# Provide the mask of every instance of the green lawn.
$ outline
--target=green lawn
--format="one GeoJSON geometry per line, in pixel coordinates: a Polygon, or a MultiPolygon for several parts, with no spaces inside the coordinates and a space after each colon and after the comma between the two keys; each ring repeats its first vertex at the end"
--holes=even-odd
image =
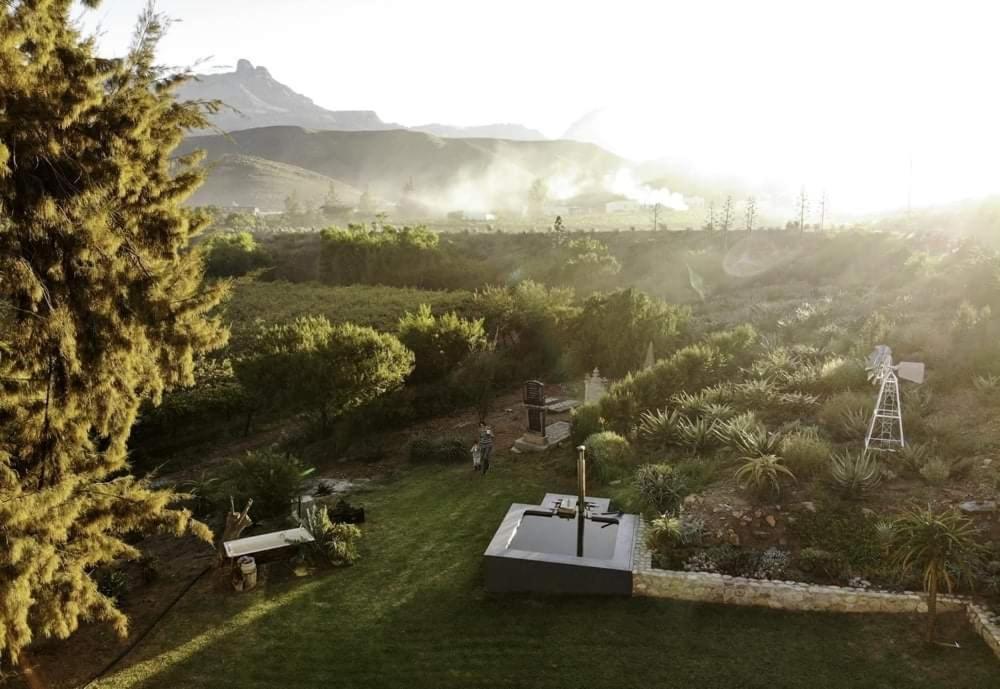
{"type": "Polygon", "coordinates": [[[919,619],[905,617],[786,613],[761,609],[701,605],[646,599],[563,598],[485,594],[481,554],[510,502],[538,500],[546,490],[573,490],[570,472],[552,470],[552,459],[501,457],[495,471],[484,479],[467,468],[417,468],[363,496],[369,517],[362,560],[356,566],[316,577],[271,584],[247,595],[227,594],[200,586],[181,602],[125,661],[96,687],[109,688],[403,687],[408,689],[552,687],[664,688],[903,687],[983,688],[1000,686],[1000,663],[966,625],[960,633],[961,649],[925,648],[920,641],[919,619]]]}

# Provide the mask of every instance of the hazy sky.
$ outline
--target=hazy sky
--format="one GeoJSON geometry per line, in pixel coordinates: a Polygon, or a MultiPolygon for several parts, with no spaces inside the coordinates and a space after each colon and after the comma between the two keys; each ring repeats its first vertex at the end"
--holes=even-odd
{"type": "MultiPolygon", "coordinates": [[[[1000,91],[998,87],[1000,3],[949,1],[701,1],[418,0],[161,0],[157,7],[178,20],[161,46],[162,62],[185,65],[204,58],[204,72],[215,66],[231,68],[241,56],[268,68],[275,78],[331,109],[375,109],[384,120],[410,125],[437,122],[465,125],[515,121],[558,137],[580,116],[603,106],[607,145],[636,160],[670,156],[694,160],[700,167],[807,184],[814,196],[828,188],[832,204],[862,208],[905,205],[911,156],[915,205],[1000,191],[1000,175],[993,166],[1000,157],[1000,91]]],[[[87,30],[101,25],[103,51],[121,51],[144,0],[105,0],[96,12],[82,13],[87,30]]]]}

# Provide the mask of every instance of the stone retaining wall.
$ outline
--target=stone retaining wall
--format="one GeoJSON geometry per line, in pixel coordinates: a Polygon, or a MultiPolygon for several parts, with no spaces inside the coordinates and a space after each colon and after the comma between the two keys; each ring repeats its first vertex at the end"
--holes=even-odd
{"type": "MultiPolygon", "coordinates": [[[[776,609],[804,611],[824,611],[848,613],[921,613],[927,610],[925,595],[914,592],[897,592],[847,587],[825,586],[789,581],[763,580],[701,572],[685,572],[653,569],[652,554],[645,546],[646,522],[642,520],[636,530],[633,557],[633,595],[712,603],[761,606],[776,609]]],[[[938,596],[939,611],[966,611],[972,624],[994,652],[1000,657],[1000,617],[963,597],[953,596],[938,596]]]]}

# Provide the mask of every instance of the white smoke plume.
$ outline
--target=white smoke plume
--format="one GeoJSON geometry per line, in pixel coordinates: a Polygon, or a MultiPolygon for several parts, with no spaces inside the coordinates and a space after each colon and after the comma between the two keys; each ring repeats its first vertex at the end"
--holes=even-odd
{"type": "Polygon", "coordinates": [[[612,176],[605,180],[605,186],[608,191],[624,196],[645,206],[652,206],[657,204],[670,209],[682,211],[688,210],[688,206],[681,194],[665,188],[655,188],[640,182],[631,170],[626,168],[621,168],[612,176]]]}

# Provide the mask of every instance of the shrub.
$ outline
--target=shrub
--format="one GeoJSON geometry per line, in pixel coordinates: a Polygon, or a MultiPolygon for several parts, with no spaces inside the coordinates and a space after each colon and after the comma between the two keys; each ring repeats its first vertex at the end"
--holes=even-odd
{"type": "Polygon", "coordinates": [[[675,410],[670,411],[665,409],[648,412],[643,412],[640,416],[640,423],[638,427],[638,436],[641,442],[654,449],[662,450],[672,445],[678,444],[680,440],[680,422],[683,417],[675,410]]]}
{"type": "Polygon", "coordinates": [[[645,508],[658,514],[673,514],[678,511],[683,499],[688,493],[687,486],[683,476],[676,471],[673,466],[666,464],[647,464],[640,467],[636,472],[634,479],[641,502],[645,508]]]}
{"type": "Polygon", "coordinates": [[[320,506],[307,511],[302,525],[316,538],[314,543],[309,544],[309,550],[312,554],[321,556],[336,566],[353,564],[358,558],[357,542],[361,537],[361,530],[353,524],[331,522],[326,506],[320,506]]]}
{"type": "Polygon", "coordinates": [[[609,431],[589,435],[585,441],[588,471],[597,481],[603,481],[615,478],[634,460],[632,450],[627,440],[616,433],[609,431]]]}
{"type": "Polygon", "coordinates": [[[129,588],[129,583],[128,578],[124,571],[120,569],[108,569],[100,572],[97,577],[97,586],[100,593],[108,598],[119,601],[125,596],[129,588]]]}
{"type": "Polygon", "coordinates": [[[753,492],[759,499],[776,498],[780,495],[782,479],[786,478],[794,481],[795,476],[782,462],[780,458],[774,455],[766,455],[747,458],[743,465],[736,470],[734,477],[741,488],[753,492]]]}
{"type": "Polygon", "coordinates": [[[465,462],[471,462],[470,447],[464,441],[454,438],[417,438],[410,444],[409,458],[412,463],[452,463],[457,464],[465,462]]]}
{"type": "Polygon", "coordinates": [[[778,579],[783,575],[789,564],[790,560],[789,554],[785,551],[780,550],[776,548],[769,548],[761,553],[750,575],[752,578],[763,579],[778,579]]]}
{"type": "Polygon", "coordinates": [[[942,484],[950,478],[951,474],[951,465],[946,461],[938,457],[933,457],[924,463],[924,464],[918,471],[927,483],[934,485],[942,484]]]}
{"type": "Polygon", "coordinates": [[[583,444],[589,436],[606,430],[605,423],[601,415],[600,407],[595,404],[589,404],[573,409],[571,420],[571,437],[574,447],[583,444]]]}
{"type": "Polygon", "coordinates": [[[873,396],[859,392],[845,392],[833,395],[822,404],[818,412],[819,421],[836,438],[843,440],[857,440],[864,436],[867,430],[868,421],[874,408],[873,396]]]}
{"type": "Polygon", "coordinates": [[[717,463],[707,461],[697,458],[689,458],[680,461],[674,465],[674,472],[684,481],[689,494],[696,494],[701,492],[716,480],[719,467],[717,463]]]}
{"type": "Polygon", "coordinates": [[[815,428],[807,427],[789,432],[781,441],[779,454],[796,476],[803,478],[816,475],[828,463],[831,452],[830,444],[821,437],[815,428]]]}
{"type": "Polygon", "coordinates": [[[836,578],[842,575],[843,565],[841,558],[835,554],[821,548],[809,546],[800,550],[795,561],[796,566],[804,572],[831,578],[836,578]]]}
{"type": "Polygon", "coordinates": [[[224,467],[220,496],[231,496],[237,504],[243,504],[249,499],[253,499],[253,514],[259,519],[268,519],[288,515],[292,500],[301,494],[304,479],[313,471],[294,456],[279,452],[275,447],[248,452],[243,458],[232,460],[224,467]]]}
{"type": "Polygon", "coordinates": [[[830,466],[831,476],[834,483],[845,496],[855,498],[870,491],[880,484],[882,476],[881,467],[874,454],[863,451],[856,452],[846,451],[832,457],[830,466]]]}
{"type": "Polygon", "coordinates": [[[802,512],[790,528],[805,547],[819,548],[833,554],[841,563],[840,570],[830,575],[854,575],[869,576],[878,573],[882,563],[882,549],[876,530],[876,520],[866,517],[854,504],[820,506],[817,512],[802,512]]]}

